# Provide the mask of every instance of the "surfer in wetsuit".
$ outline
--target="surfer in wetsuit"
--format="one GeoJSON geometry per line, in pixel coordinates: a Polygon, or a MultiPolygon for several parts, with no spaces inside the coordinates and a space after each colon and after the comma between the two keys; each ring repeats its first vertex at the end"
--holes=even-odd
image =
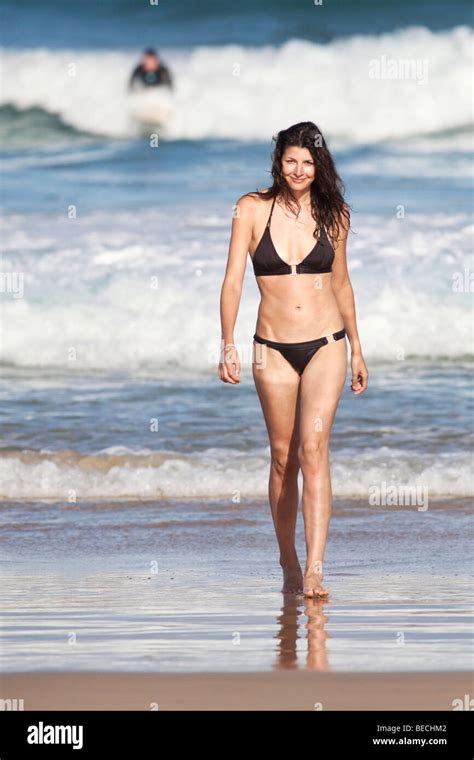
{"type": "Polygon", "coordinates": [[[162,63],[158,54],[154,48],[148,48],[144,51],[141,63],[136,66],[130,78],[129,85],[130,90],[136,89],[138,82],[139,88],[154,86],[167,86],[171,89],[173,86],[172,78],[169,69],[162,63]]]}

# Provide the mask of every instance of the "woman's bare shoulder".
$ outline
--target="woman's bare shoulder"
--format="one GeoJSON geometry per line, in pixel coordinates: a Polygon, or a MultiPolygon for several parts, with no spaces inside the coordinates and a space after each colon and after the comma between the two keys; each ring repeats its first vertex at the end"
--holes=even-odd
{"type": "Polygon", "coordinates": [[[259,191],[252,191],[243,195],[237,200],[236,204],[241,210],[258,214],[264,206],[268,203],[268,199],[261,195],[267,192],[266,189],[259,191]]]}
{"type": "Polygon", "coordinates": [[[246,203],[249,205],[254,204],[256,205],[260,203],[264,200],[260,194],[266,192],[264,190],[260,191],[251,191],[242,195],[237,202],[240,203],[246,203]]]}

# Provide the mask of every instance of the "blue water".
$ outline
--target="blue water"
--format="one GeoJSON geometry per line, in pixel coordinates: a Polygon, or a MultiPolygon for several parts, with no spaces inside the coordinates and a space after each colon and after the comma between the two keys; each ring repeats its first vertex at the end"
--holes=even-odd
{"type": "MultiPolygon", "coordinates": [[[[11,149],[3,153],[3,178],[0,196],[4,210],[12,213],[54,212],[64,208],[74,199],[84,214],[99,209],[137,211],[154,206],[184,208],[197,204],[207,213],[229,208],[246,188],[252,189],[267,186],[271,144],[225,140],[180,140],[164,142],[156,159],[150,162],[146,139],[128,140],[117,143],[96,139],[85,142],[75,138],[74,146],[44,149],[39,157],[36,147],[11,149]],[[215,178],[216,166],[226,178],[216,198],[215,178]]],[[[453,167],[470,165],[471,152],[468,148],[454,151],[442,143],[436,153],[436,167],[431,152],[419,155],[418,139],[407,140],[404,155],[407,162],[416,161],[416,168],[422,171],[420,176],[409,170],[406,176],[400,176],[397,152],[390,143],[379,146],[347,147],[335,151],[338,169],[345,181],[347,196],[357,219],[357,213],[390,214],[402,198],[411,213],[444,213],[451,208],[468,215],[472,206],[471,181],[468,175],[452,176],[453,167]],[[391,161],[395,163],[379,177],[370,170],[373,164],[383,167],[391,161]],[[360,167],[367,163],[366,174],[360,167]],[[423,170],[429,171],[429,176],[423,176],[423,170]],[[444,193],[439,192],[442,180],[444,193]]]]}
{"type": "Polygon", "coordinates": [[[207,0],[197,3],[192,0],[146,5],[137,0],[101,0],[100,4],[92,0],[84,0],[79,4],[48,0],[39,4],[33,0],[20,0],[13,2],[6,0],[2,3],[3,44],[18,47],[33,47],[44,45],[50,48],[69,46],[76,48],[141,48],[152,44],[164,49],[171,46],[222,45],[234,43],[248,45],[279,44],[290,38],[306,39],[325,43],[336,38],[369,32],[377,34],[413,25],[422,25],[434,30],[449,29],[458,24],[473,23],[472,4],[466,0],[456,0],[450,3],[421,0],[415,3],[405,0],[395,4],[389,0],[367,0],[355,3],[350,0],[338,0],[337,4],[325,3],[318,5],[307,0],[264,0],[257,5],[251,0],[244,0],[236,4],[207,0]]]}

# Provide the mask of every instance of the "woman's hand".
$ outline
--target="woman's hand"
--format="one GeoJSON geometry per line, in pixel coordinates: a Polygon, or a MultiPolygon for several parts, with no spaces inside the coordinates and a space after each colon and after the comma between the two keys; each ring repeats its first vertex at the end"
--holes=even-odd
{"type": "Polygon", "coordinates": [[[228,344],[221,350],[221,361],[219,362],[218,373],[220,379],[224,382],[235,384],[240,383],[240,362],[236,346],[233,344],[228,344]]]}
{"type": "Polygon", "coordinates": [[[361,353],[353,353],[351,358],[352,378],[351,389],[356,396],[366,390],[368,385],[368,372],[363,358],[361,353]]]}

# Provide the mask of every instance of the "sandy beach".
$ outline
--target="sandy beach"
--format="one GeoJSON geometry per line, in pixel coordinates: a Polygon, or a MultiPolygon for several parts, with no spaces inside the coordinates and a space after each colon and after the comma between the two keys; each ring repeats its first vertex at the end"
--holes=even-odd
{"type": "Polygon", "coordinates": [[[451,711],[460,699],[464,703],[464,695],[472,693],[473,675],[467,672],[435,673],[310,673],[300,672],[266,673],[175,673],[12,673],[1,676],[1,698],[23,699],[24,710],[180,710],[185,711],[228,710],[294,710],[298,711],[331,710],[394,710],[415,711],[422,710],[451,711]]]}

